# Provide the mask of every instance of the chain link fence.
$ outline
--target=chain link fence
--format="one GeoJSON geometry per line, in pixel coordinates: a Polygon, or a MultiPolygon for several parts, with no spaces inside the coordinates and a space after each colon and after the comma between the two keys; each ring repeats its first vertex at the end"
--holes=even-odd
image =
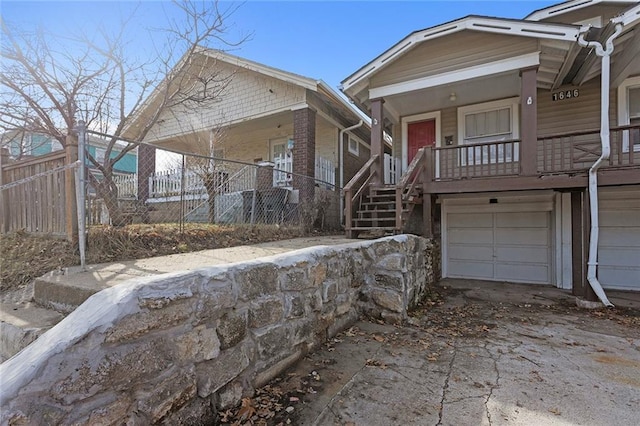
{"type": "Polygon", "coordinates": [[[169,149],[161,149],[151,145],[117,140],[108,154],[92,147],[99,146],[98,139],[111,140],[109,135],[87,131],[85,150],[87,168],[86,183],[86,222],[89,226],[102,224],[119,226],[138,223],[153,224],[176,224],[181,227],[188,226],[192,229],[200,224],[237,225],[270,224],[327,230],[340,228],[339,203],[340,191],[334,186],[336,169],[328,161],[316,161],[315,176],[305,176],[293,173],[293,162],[277,157],[274,162],[249,163],[236,160],[169,149]],[[105,161],[104,155],[109,155],[109,161],[105,161]]]}

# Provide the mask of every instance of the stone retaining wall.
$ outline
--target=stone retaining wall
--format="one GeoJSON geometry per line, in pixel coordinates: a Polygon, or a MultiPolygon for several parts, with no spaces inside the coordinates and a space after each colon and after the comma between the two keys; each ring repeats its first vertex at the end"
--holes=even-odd
{"type": "Polygon", "coordinates": [[[2,424],[153,424],[197,424],[215,419],[217,410],[233,406],[319,345],[352,323],[363,313],[397,323],[407,318],[407,311],[420,300],[436,277],[431,260],[433,244],[423,238],[405,235],[332,247],[317,247],[254,261],[132,280],[94,295],[61,322],[16,356],[0,365],[2,424]]]}

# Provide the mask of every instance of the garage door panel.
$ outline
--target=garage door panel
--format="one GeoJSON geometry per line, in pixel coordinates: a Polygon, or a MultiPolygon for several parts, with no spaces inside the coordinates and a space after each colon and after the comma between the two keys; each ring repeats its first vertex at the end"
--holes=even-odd
{"type": "MultiPolygon", "coordinates": [[[[624,266],[633,265],[640,266],[640,251],[632,248],[625,248],[621,247],[617,248],[613,248],[601,247],[598,254],[598,264],[601,266],[624,266]]],[[[640,280],[640,275],[638,277],[640,280]]]]}
{"type": "Polygon", "coordinates": [[[451,213],[448,217],[449,225],[453,228],[493,228],[493,219],[492,214],[488,213],[451,213]]]}
{"type": "Polygon", "coordinates": [[[470,243],[477,246],[482,245],[493,245],[493,229],[475,229],[477,228],[462,229],[456,228],[458,229],[450,229],[449,234],[449,242],[452,244],[461,244],[470,243]]]}
{"type": "Polygon", "coordinates": [[[600,227],[598,261],[598,278],[604,288],[611,289],[640,290],[640,211],[637,207],[640,200],[636,192],[627,192],[618,194],[605,192],[605,196],[616,198],[612,202],[608,202],[602,206],[599,219],[600,227]]]}
{"type": "Polygon", "coordinates": [[[512,212],[508,213],[496,213],[496,228],[548,228],[549,224],[549,214],[546,212],[512,212]]]}
{"type": "Polygon", "coordinates": [[[482,262],[476,262],[464,261],[462,262],[453,260],[449,262],[450,271],[453,271],[449,275],[450,277],[459,278],[480,278],[492,279],[494,275],[493,264],[482,262]]]}
{"type": "Polygon", "coordinates": [[[496,279],[508,281],[514,281],[538,283],[548,283],[549,269],[546,264],[538,265],[529,264],[527,265],[519,263],[517,264],[500,264],[496,264],[496,279]]]}
{"type": "Polygon", "coordinates": [[[522,229],[502,228],[500,229],[496,229],[496,244],[522,245],[546,246],[549,246],[549,233],[547,229],[532,229],[528,228],[522,229]]]}
{"type": "Polygon", "coordinates": [[[640,211],[635,210],[609,211],[605,210],[600,212],[599,223],[601,227],[633,227],[640,228],[640,211]]]}
{"type": "Polygon", "coordinates": [[[640,248],[640,228],[636,228],[632,227],[628,228],[623,228],[619,227],[613,228],[609,228],[601,227],[599,239],[600,246],[604,248],[629,247],[640,248]]]}
{"type": "MultiPolygon", "coordinates": [[[[447,275],[451,277],[514,281],[538,283],[549,283],[551,276],[550,270],[551,250],[550,213],[546,211],[534,212],[498,212],[471,214],[451,213],[447,215],[447,275]]],[[[469,206],[471,212],[473,207],[469,206]]]]}
{"type": "Polygon", "coordinates": [[[640,290],[640,268],[624,268],[616,267],[614,268],[603,266],[598,267],[598,278],[604,288],[627,290],[633,290],[637,291],[640,290]]]}
{"type": "Polygon", "coordinates": [[[496,247],[496,262],[504,262],[537,263],[548,264],[549,253],[547,247],[522,247],[510,246],[508,247],[496,247]]]}
{"type": "Polygon", "coordinates": [[[448,254],[451,260],[455,260],[482,261],[493,261],[493,250],[489,247],[481,247],[466,245],[450,245],[448,254]]]}

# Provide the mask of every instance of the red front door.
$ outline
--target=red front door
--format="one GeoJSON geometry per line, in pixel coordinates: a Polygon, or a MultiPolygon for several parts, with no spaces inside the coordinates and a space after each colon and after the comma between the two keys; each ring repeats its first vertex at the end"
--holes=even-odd
{"type": "Polygon", "coordinates": [[[408,164],[410,164],[419,149],[425,146],[434,146],[436,137],[435,126],[435,119],[425,120],[426,121],[413,122],[408,124],[408,164]]]}

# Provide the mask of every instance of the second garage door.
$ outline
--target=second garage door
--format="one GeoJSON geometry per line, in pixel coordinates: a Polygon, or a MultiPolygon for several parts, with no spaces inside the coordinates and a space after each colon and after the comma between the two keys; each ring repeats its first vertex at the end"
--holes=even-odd
{"type": "Polygon", "coordinates": [[[471,206],[468,213],[458,212],[447,214],[446,273],[448,277],[469,278],[549,284],[551,281],[551,219],[549,211],[487,212],[474,213],[471,206]]]}

